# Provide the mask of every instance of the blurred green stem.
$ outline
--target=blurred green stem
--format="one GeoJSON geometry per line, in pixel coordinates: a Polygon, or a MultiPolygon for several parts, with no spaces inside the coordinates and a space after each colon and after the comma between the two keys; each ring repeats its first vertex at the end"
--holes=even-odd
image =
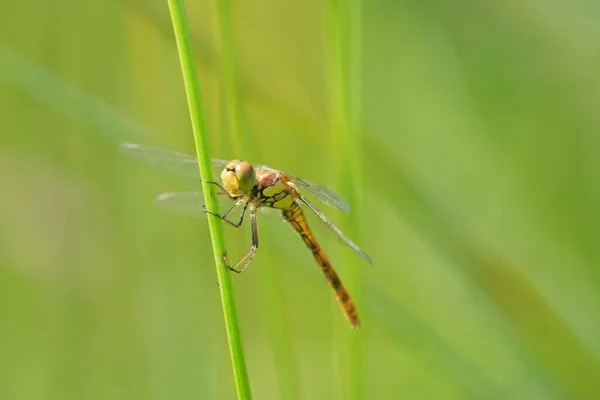
{"type": "MultiPolygon", "coordinates": [[[[195,67],[190,38],[184,7],[182,0],[168,0],[184,81],[195,142],[206,207],[210,210],[218,211],[218,204],[213,185],[207,183],[212,180],[211,159],[205,131],[200,98],[200,90],[195,67]]],[[[225,244],[221,221],[215,217],[208,218],[221,296],[226,330],[232,363],[237,394],[239,399],[251,399],[251,392],[239,330],[234,298],[229,272],[223,258],[226,253],[225,244]]]]}
{"type": "Polygon", "coordinates": [[[228,121],[233,151],[237,154],[244,152],[247,154],[253,154],[254,143],[248,135],[247,120],[240,87],[237,56],[231,19],[231,7],[230,0],[215,0],[215,11],[217,30],[216,34],[220,43],[220,48],[219,67],[221,74],[221,80],[224,90],[225,99],[227,106],[228,121]]]}
{"type": "MultiPolygon", "coordinates": [[[[361,53],[361,0],[351,0],[347,1],[329,0],[327,4],[326,15],[328,69],[330,89],[330,121],[333,143],[331,148],[337,150],[337,176],[341,186],[343,196],[347,199],[353,210],[352,217],[344,226],[353,240],[359,240],[360,200],[359,191],[361,179],[361,153],[360,132],[361,128],[360,105],[361,71],[360,67],[361,53]]],[[[363,398],[363,330],[353,331],[339,331],[339,338],[342,343],[340,365],[347,365],[348,369],[341,369],[346,375],[341,378],[343,394],[340,398],[351,399],[363,398]]],[[[362,303],[361,276],[359,268],[345,272],[344,278],[359,309],[362,303]]],[[[352,261],[348,259],[346,264],[353,265],[352,261]]]]}
{"type": "MultiPolygon", "coordinates": [[[[220,80],[226,106],[227,122],[231,143],[227,148],[239,157],[262,159],[251,133],[246,114],[243,92],[240,82],[240,68],[237,55],[234,29],[232,21],[231,0],[214,0],[215,6],[216,35],[219,45],[219,64],[220,80]]],[[[286,320],[282,305],[283,294],[281,288],[282,284],[279,270],[274,272],[263,270],[258,272],[260,287],[260,300],[266,316],[270,343],[277,366],[277,379],[281,398],[288,400],[298,399],[300,393],[294,354],[292,348],[290,330],[286,324],[286,320]]],[[[267,231],[260,233],[265,242],[275,243],[276,239],[267,231]]],[[[263,253],[263,265],[276,265],[276,262],[270,262],[268,253],[263,253]]]]}

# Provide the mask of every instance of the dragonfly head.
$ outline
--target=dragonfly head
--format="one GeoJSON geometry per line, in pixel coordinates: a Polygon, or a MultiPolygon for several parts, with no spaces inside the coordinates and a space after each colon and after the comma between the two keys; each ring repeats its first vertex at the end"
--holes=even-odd
{"type": "Polygon", "coordinates": [[[232,196],[241,195],[251,192],[255,184],[256,178],[255,170],[251,164],[245,161],[237,160],[232,160],[226,165],[221,173],[221,181],[222,179],[224,189],[232,196]]]}

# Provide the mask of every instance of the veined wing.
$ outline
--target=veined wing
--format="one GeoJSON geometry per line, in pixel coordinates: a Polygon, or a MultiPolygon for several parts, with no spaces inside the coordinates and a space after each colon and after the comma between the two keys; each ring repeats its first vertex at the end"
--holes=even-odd
{"type": "Polygon", "coordinates": [[[294,183],[306,190],[327,205],[348,212],[350,211],[350,207],[346,201],[341,196],[331,189],[325,186],[310,182],[294,176],[287,174],[285,175],[294,183]]]}
{"type": "Polygon", "coordinates": [[[327,230],[329,234],[331,239],[337,243],[350,247],[371,264],[373,264],[372,258],[365,253],[354,243],[350,240],[331,222],[311,203],[307,199],[300,195],[299,200],[306,206],[303,210],[310,210],[309,212],[316,215],[322,224],[327,230]]]}
{"type": "MultiPolygon", "coordinates": [[[[155,200],[155,205],[160,208],[169,212],[196,217],[204,217],[204,197],[202,191],[179,191],[177,192],[168,192],[158,195],[155,200]]],[[[261,219],[268,224],[272,224],[281,223],[280,213],[273,209],[262,207],[261,210],[262,214],[266,214],[267,218],[261,219]]],[[[227,194],[218,192],[219,200],[219,206],[221,213],[229,209],[236,202],[231,200],[227,194]]]]}
{"type": "MultiPolygon", "coordinates": [[[[202,191],[180,191],[178,192],[167,192],[158,195],[155,200],[155,205],[160,208],[171,212],[198,217],[204,216],[204,196],[202,191]]],[[[220,210],[228,209],[233,203],[225,193],[218,193],[220,204],[220,210]]]]}
{"type": "Polygon", "coordinates": [[[200,217],[198,216],[203,216],[204,197],[202,191],[187,191],[185,192],[169,192],[158,195],[155,200],[155,205],[160,208],[164,209],[171,212],[200,217]]]}
{"type": "MultiPolygon", "coordinates": [[[[156,148],[144,145],[132,143],[121,143],[120,148],[121,152],[147,164],[154,165],[182,175],[199,178],[199,171],[196,157],[166,149],[156,148]]],[[[213,164],[222,166],[226,165],[229,161],[218,159],[212,159],[213,164]]]]}

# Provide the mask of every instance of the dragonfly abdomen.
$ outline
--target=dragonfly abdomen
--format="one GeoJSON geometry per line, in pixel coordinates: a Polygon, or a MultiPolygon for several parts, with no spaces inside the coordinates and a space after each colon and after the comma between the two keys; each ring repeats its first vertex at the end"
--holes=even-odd
{"type": "Polygon", "coordinates": [[[302,239],[306,245],[312,252],[315,259],[321,268],[329,284],[333,290],[336,298],[341,307],[346,318],[354,328],[360,327],[360,323],[355,305],[346,289],[317,241],[309,227],[301,207],[295,201],[289,209],[282,212],[283,216],[302,239]]]}

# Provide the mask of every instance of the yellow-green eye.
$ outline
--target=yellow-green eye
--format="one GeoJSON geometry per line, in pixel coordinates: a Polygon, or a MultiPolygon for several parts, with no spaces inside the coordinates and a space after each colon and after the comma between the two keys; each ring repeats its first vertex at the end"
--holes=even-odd
{"type": "Polygon", "coordinates": [[[252,189],[255,183],[255,172],[253,167],[249,162],[238,160],[233,160],[227,164],[221,174],[221,178],[223,183],[223,186],[229,194],[235,196],[251,192],[252,189]]]}
{"type": "Polygon", "coordinates": [[[253,166],[249,163],[245,161],[239,161],[235,167],[235,172],[238,179],[239,184],[240,188],[243,192],[250,192],[254,186],[255,182],[255,172],[253,166]]]}

